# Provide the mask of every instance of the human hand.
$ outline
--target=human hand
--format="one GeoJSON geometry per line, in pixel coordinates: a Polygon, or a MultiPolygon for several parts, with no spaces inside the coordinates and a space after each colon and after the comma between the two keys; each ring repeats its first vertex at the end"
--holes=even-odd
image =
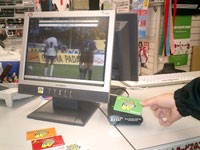
{"type": "Polygon", "coordinates": [[[182,117],[177,110],[175,103],[174,96],[173,94],[167,93],[168,94],[164,94],[157,96],[151,98],[141,102],[140,104],[144,107],[150,106],[152,110],[153,110],[155,115],[158,119],[160,123],[160,125],[165,126],[169,126],[182,117]]]}

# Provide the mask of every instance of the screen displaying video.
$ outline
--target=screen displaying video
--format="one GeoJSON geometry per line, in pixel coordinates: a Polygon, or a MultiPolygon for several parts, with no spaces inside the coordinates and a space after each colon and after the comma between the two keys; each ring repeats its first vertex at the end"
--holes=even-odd
{"type": "Polygon", "coordinates": [[[109,17],[99,17],[75,18],[70,18],[30,18],[29,24],[29,28],[26,55],[25,72],[24,79],[27,80],[50,81],[63,83],[82,84],[92,85],[103,86],[104,82],[104,78],[106,54],[108,31],[109,17]]]}

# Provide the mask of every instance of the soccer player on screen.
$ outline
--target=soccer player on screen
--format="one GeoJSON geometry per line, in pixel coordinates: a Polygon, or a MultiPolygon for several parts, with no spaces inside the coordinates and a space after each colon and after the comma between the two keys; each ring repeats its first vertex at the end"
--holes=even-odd
{"type": "Polygon", "coordinates": [[[50,72],[49,76],[52,77],[54,68],[54,60],[56,59],[57,49],[58,45],[57,40],[55,37],[50,37],[46,39],[45,44],[44,57],[46,60],[44,71],[44,75],[47,76],[48,70],[49,62],[50,60],[50,72]]]}
{"type": "Polygon", "coordinates": [[[82,43],[82,45],[80,49],[80,54],[81,52],[80,56],[79,65],[80,78],[82,79],[86,79],[85,78],[88,71],[88,80],[91,80],[92,76],[93,63],[94,51],[96,50],[96,46],[94,40],[91,40],[87,39],[89,40],[84,40],[82,43]]]}

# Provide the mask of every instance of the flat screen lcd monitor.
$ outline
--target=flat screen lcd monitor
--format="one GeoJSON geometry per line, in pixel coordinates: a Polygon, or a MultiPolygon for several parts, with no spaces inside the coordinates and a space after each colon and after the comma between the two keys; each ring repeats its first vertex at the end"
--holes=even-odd
{"type": "Polygon", "coordinates": [[[124,81],[138,81],[138,30],[138,18],[136,13],[120,13],[116,15],[115,35],[114,40],[113,58],[112,71],[112,80],[118,80],[123,82],[124,81]]]}
{"type": "Polygon", "coordinates": [[[111,74],[114,29],[115,23],[115,11],[70,11],[68,12],[30,12],[25,14],[25,19],[23,37],[23,46],[20,66],[19,85],[19,93],[29,94],[43,96],[52,96],[53,100],[39,108],[27,117],[30,118],[69,124],[84,125],[98,106],[96,103],[102,102],[107,104],[109,102],[109,98],[111,74]]]}

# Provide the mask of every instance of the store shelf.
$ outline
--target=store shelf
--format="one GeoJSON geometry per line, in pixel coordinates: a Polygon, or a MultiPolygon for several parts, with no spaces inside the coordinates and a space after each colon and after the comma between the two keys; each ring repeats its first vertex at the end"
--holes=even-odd
{"type": "Polygon", "coordinates": [[[7,28],[3,28],[6,30],[23,30],[23,27],[9,27],[7,28]]]}
{"type": "Polygon", "coordinates": [[[28,8],[35,7],[34,3],[33,5],[2,5],[1,4],[0,9],[10,9],[15,8],[13,9],[24,8],[28,8]]]}
{"type": "Polygon", "coordinates": [[[0,20],[1,20],[0,24],[2,28],[2,29],[6,30],[7,35],[7,39],[4,41],[5,45],[5,47],[10,49],[11,48],[15,49],[17,47],[21,47],[23,31],[24,17],[24,13],[27,12],[34,12],[35,7],[34,0],[30,1],[32,0],[25,1],[25,0],[20,3],[17,3],[13,5],[8,4],[2,5],[1,3],[0,8],[0,20]]]}

